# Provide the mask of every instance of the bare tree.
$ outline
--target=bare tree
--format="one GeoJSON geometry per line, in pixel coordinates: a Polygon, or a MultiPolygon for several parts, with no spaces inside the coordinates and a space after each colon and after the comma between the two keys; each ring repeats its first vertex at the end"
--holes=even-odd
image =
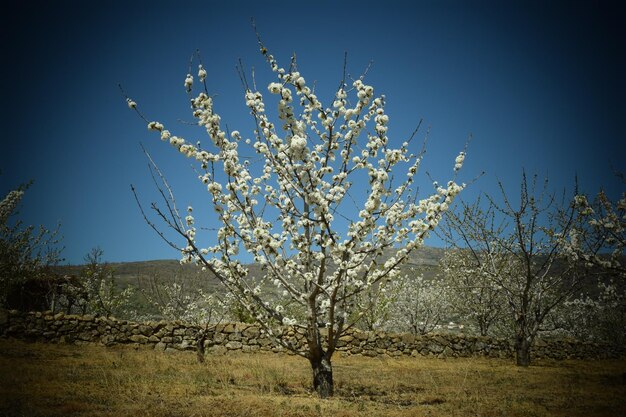
{"type": "MultiPolygon", "coordinates": [[[[171,191],[156,166],[152,166],[161,183],[165,206],[151,205],[157,216],[185,242],[179,246],[169,238],[143,213],[148,223],[182,255],[182,262],[194,262],[215,276],[276,343],[307,359],[312,367],[314,388],[322,398],[333,395],[332,357],[340,337],[357,323],[362,311],[356,300],[357,295],[397,278],[410,253],[420,246],[463,187],[452,180],[444,187],[437,186],[431,195],[418,200],[414,179],[425,149],[411,153],[414,134],[404,140],[391,140],[387,135],[389,119],[385,112],[385,96],[374,96],[374,88],[364,83],[363,76],[349,83],[345,71],[330,106],[325,107],[297,69],[295,55],[287,69],[281,67],[259,39],[260,50],[277,79],[268,85],[269,93],[276,98],[279,122],[273,123],[266,112],[264,94],[239,71],[245,90],[245,101],[256,126],[251,139],[238,131],[224,132],[206,84],[207,73],[200,62],[197,73],[203,90],[193,97],[194,77],[190,66],[184,85],[191,98],[193,115],[209,135],[209,147],[191,143],[173,134],[160,122],[148,121],[139,110],[136,102],[127,97],[128,106],[178,152],[197,161],[199,168],[198,176],[209,194],[218,227],[214,245],[203,248],[198,240],[193,209],[189,207],[183,219],[171,191]],[[238,254],[245,250],[262,269],[260,275],[253,276],[238,254]],[[392,256],[381,261],[383,250],[391,250],[392,256]]],[[[465,156],[464,151],[456,157],[453,176],[460,169],[465,156]]]]}

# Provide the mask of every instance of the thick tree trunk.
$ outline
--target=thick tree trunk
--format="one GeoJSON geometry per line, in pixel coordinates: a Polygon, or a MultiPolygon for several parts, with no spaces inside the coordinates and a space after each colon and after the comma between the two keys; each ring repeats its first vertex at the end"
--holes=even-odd
{"type": "Polygon", "coordinates": [[[531,341],[526,337],[518,336],[515,343],[516,355],[516,362],[518,366],[522,366],[526,367],[530,365],[531,361],[530,353],[531,347],[531,341]]]}
{"type": "Polygon", "coordinates": [[[313,375],[313,386],[315,390],[321,398],[327,398],[333,396],[334,388],[333,382],[332,367],[331,360],[324,355],[322,357],[309,359],[312,367],[313,375]]]}

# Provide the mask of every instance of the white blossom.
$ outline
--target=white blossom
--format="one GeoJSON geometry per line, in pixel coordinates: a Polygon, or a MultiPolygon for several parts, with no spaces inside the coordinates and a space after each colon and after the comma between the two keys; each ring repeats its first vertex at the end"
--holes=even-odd
{"type": "Polygon", "coordinates": [[[454,170],[457,171],[461,169],[465,158],[465,152],[460,152],[460,154],[456,157],[455,162],[454,170]]]}
{"type": "MultiPolygon", "coordinates": [[[[198,73],[198,77],[201,82],[204,82],[206,78],[207,74],[206,70],[204,69],[202,65],[199,65],[198,73]]],[[[192,83],[193,83],[193,78],[189,84],[188,88],[190,88],[192,83]]],[[[185,83],[185,84],[187,88],[187,80],[185,83]]]]}
{"type": "Polygon", "coordinates": [[[193,83],[193,77],[191,74],[187,74],[186,78],[185,79],[184,85],[187,92],[191,92],[192,87],[193,83]]]}

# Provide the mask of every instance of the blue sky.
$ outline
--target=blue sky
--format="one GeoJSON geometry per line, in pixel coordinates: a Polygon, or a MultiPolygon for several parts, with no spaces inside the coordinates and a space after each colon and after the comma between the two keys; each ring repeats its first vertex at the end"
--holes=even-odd
{"type": "Polygon", "coordinates": [[[5,7],[2,17],[2,151],[0,155],[0,193],[4,194],[24,181],[35,180],[23,201],[20,217],[27,223],[52,227],[60,221],[66,262],[79,263],[92,246],[101,246],[108,261],[128,261],[179,257],[145,225],[129,187],[134,183],[146,205],[157,199],[139,142],[145,145],[168,177],[182,206],[206,207],[205,194],[188,162],[159,141],[128,108],[117,86],[120,82],[147,115],[176,127],[178,119],[191,120],[183,84],[192,51],[200,49],[218,111],[231,130],[252,131],[235,65],[240,57],[248,70],[254,67],[260,85],[271,79],[259,52],[249,18],[254,17],[266,45],[285,66],[293,52],[297,53],[299,69],[308,81],[315,80],[320,92],[332,93],[341,77],[344,51],[348,51],[348,72],[356,78],[373,60],[365,81],[386,95],[391,137],[403,138],[409,135],[421,117],[431,130],[425,168],[435,179],[448,180],[454,158],[473,134],[462,177],[465,181],[486,172],[463,196],[470,200],[480,192],[496,193],[499,179],[512,194],[517,194],[522,170],[548,177],[553,190],[571,189],[577,173],[582,191],[593,194],[603,187],[613,198],[624,190],[612,170],[626,172],[623,123],[626,119],[625,15],[618,6],[605,2],[443,2],[251,2],[233,0],[228,2],[99,2],[55,2],[35,8],[19,4],[5,7]]]}

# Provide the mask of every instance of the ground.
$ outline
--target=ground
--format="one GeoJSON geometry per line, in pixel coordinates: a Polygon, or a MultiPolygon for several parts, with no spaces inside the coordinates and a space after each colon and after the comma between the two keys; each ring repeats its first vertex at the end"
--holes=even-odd
{"type": "Polygon", "coordinates": [[[209,356],[203,364],[198,363],[194,352],[159,352],[145,348],[86,346],[28,343],[14,340],[0,339],[0,416],[148,416],[155,417],[180,416],[448,416],[626,416],[626,360],[576,361],[538,361],[529,368],[517,368],[511,360],[476,358],[440,359],[426,357],[390,359],[338,356],[333,360],[336,396],[329,400],[319,400],[311,390],[311,373],[307,360],[293,356],[273,354],[245,354],[222,356],[209,356]]]}

